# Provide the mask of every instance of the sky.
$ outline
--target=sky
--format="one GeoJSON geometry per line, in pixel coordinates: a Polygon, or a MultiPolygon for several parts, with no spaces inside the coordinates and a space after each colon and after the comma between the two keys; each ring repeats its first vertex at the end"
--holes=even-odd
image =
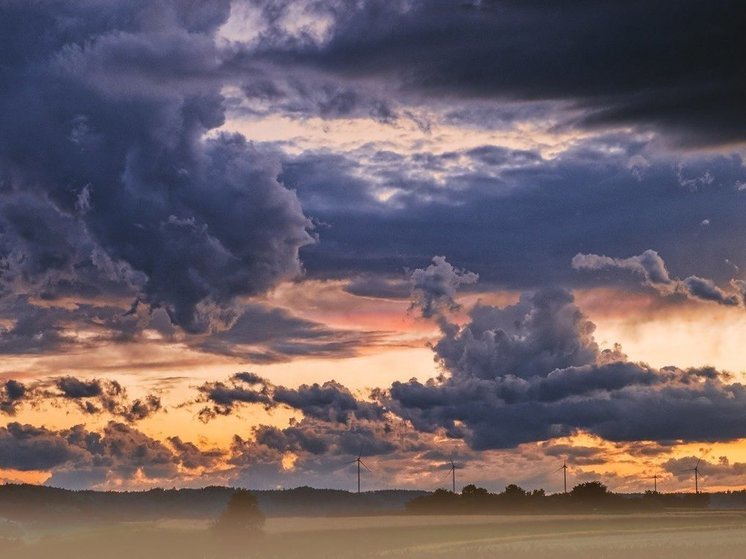
{"type": "Polygon", "coordinates": [[[509,483],[560,492],[565,460],[570,484],[599,479],[615,491],[643,492],[656,474],[662,491],[691,491],[697,460],[703,490],[746,488],[746,177],[746,47],[738,2],[586,1],[500,0],[36,0],[3,0],[0,11],[0,480],[97,489],[204,486],[356,488],[356,457],[368,463],[362,489],[446,487],[451,460],[457,463],[459,484],[474,483],[497,492],[509,483]]]}

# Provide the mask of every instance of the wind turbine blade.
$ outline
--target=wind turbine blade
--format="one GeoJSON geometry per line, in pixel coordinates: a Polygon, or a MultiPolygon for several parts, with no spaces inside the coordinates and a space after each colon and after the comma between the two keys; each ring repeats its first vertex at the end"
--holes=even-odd
{"type": "Polygon", "coordinates": [[[361,460],[360,459],[360,464],[367,470],[372,473],[372,470],[361,460]]]}

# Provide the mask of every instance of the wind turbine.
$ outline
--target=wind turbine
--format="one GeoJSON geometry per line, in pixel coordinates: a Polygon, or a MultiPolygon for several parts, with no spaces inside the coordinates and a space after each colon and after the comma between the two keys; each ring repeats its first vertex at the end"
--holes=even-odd
{"type": "Polygon", "coordinates": [[[362,449],[357,458],[350,463],[357,463],[357,493],[359,494],[361,491],[361,466],[367,470],[372,473],[372,471],[362,460],[362,449]]]}
{"type": "Polygon", "coordinates": [[[654,493],[658,494],[657,487],[657,479],[662,476],[657,475],[659,474],[655,474],[652,476],[647,477],[644,479],[650,479],[654,480],[654,493]]]}
{"type": "Polygon", "coordinates": [[[454,461],[452,459],[451,461],[451,466],[450,470],[452,477],[452,489],[453,493],[456,493],[456,486],[455,473],[457,468],[454,461]]]}
{"type": "Polygon", "coordinates": [[[700,457],[697,461],[695,467],[693,468],[687,469],[683,471],[687,472],[692,471],[694,472],[695,484],[695,494],[699,494],[698,484],[699,470],[699,466],[702,459],[702,457],[700,457]]]}
{"type": "Polygon", "coordinates": [[[563,471],[563,482],[564,494],[567,494],[567,471],[568,467],[565,459],[562,466],[556,470],[555,469],[555,473],[561,470],[563,471]]]}

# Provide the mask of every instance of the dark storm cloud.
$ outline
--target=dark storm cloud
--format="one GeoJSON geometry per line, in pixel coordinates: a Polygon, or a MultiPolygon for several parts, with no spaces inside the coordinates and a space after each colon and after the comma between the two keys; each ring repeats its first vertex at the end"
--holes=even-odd
{"type": "Polygon", "coordinates": [[[15,289],[45,290],[53,296],[60,282],[100,285],[100,277],[125,286],[119,292],[130,292],[152,307],[164,307],[174,323],[191,332],[206,330],[231,305],[235,296],[258,294],[283,279],[300,273],[298,249],[311,241],[308,222],[295,195],[275,180],[280,168],[272,159],[255,151],[242,136],[217,136],[205,141],[203,134],[224,122],[220,57],[213,38],[217,28],[229,16],[229,3],[135,2],[125,5],[104,0],[73,4],[51,1],[35,3],[12,1],[1,7],[0,71],[0,175],[4,202],[0,225],[8,242],[2,243],[3,279],[15,289]],[[81,280],[78,270],[90,271],[81,280]]]}
{"type": "Polygon", "coordinates": [[[334,20],[328,36],[318,41],[284,36],[279,28],[254,50],[265,60],[297,68],[313,68],[350,79],[372,78],[387,82],[394,91],[451,99],[554,100],[567,103],[580,113],[573,123],[585,126],[644,125],[662,129],[684,144],[743,142],[746,116],[741,100],[746,90],[741,53],[746,48],[737,15],[743,12],[742,5],[732,0],[708,2],[685,1],[673,7],[666,1],[611,2],[600,7],[586,2],[566,3],[495,1],[479,2],[367,0],[352,7],[332,3],[306,3],[334,20]]]}
{"type": "Polygon", "coordinates": [[[591,254],[577,254],[572,260],[572,267],[579,270],[588,270],[617,269],[630,270],[643,278],[645,284],[666,295],[683,294],[693,299],[715,302],[727,306],[742,306],[743,302],[739,294],[728,293],[719,288],[712,280],[695,276],[690,276],[682,280],[671,278],[662,258],[654,250],[647,250],[640,255],[627,258],[613,258],[591,254]]]}
{"type": "Polygon", "coordinates": [[[289,75],[285,72],[273,72],[268,68],[251,70],[252,77],[251,81],[242,85],[240,89],[243,97],[234,97],[229,100],[231,114],[252,116],[282,113],[303,118],[318,116],[324,119],[345,118],[369,118],[382,123],[392,123],[400,117],[390,103],[377,96],[362,85],[343,83],[309,73],[300,72],[289,75]]]}

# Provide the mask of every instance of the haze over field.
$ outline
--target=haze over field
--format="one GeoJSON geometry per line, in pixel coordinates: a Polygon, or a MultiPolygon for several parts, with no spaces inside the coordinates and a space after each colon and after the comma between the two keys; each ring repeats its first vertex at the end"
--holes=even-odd
{"type": "MultiPolygon", "coordinates": [[[[746,488],[746,243],[746,131],[743,5],[732,1],[545,2],[540,0],[130,0],[0,0],[0,481],[107,490],[220,485],[260,489],[303,486],[357,489],[356,458],[363,458],[362,490],[450,488],[451,460],[458,468],[457,490],[470,482],[497,492],[513,482],[529,490],[563,491],[563,463],[572,485],[599,479],[615,492],[644,492],[656,477],[659,491],[694,491],[693,467],[702,491],[746,488]]],[[[509,549],[517,557],[537,555],[542,544],[492,540],[460,553],[475,557],[509,549]]],[[[742,543],[715,531],[718,549],[742,543]]],[[[581,548],[594,557],[595,536],[582,537],[581,548]]]]}
{"type": "Polygon", "coordinates": [[[266,537],[243,546],[238,552],[190,524],[171,524],[167,526],[137,526],[105,527],[65,537],[52,537],[16,550],[6,548],[8,559],[31,559],[53,556],[64,559],[109,557],[116,559],[137,556],[147,558],[169,556],[184,558],[260,557],[295,558],[337,557],[468,558],[507,557],[518,559],[533,559],[547,556],[588,559],[602,557],[614,559],[633,556],[643,559],[694,559],[705,555],[714,559],[730,559],[739,555],[744,543],[744,519],[742,513],[671,515],[653,518],[646,516],[555,516],[542,519],[468,516],[429,518],[361,517],[340,524],[337,519],[319,519],[297,518],[267,522],[266,537]]]}

